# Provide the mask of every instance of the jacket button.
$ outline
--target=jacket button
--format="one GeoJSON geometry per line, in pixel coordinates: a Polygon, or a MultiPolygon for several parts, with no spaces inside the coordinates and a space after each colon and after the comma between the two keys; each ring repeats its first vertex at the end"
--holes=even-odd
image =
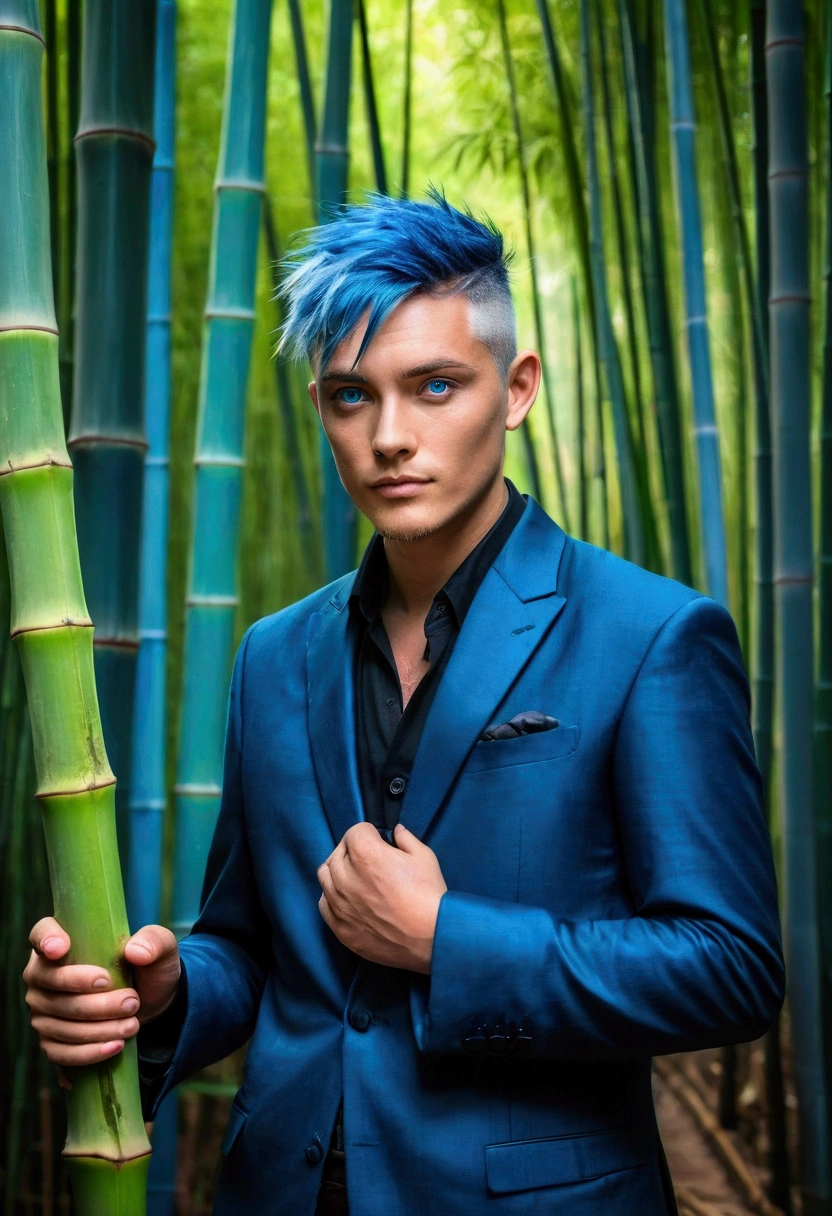
{"type": "Polygon", "coordinates": [[[402,777],[394,777],[390,782],[388,787],[390,795],[397,797],[403,793],[406,783],[402,777]]]}
{"type": "Polygon", "coordinates": [[[305,1155],[308,1162],[313,1165],[319,1163],[323,1157],[323,1146],[319,1135],[315,1134],[312,1141],[305,1150],[305,1155]]]}
{"type": "Polygon", "coordinates": [[[368,1028],[372,1019],[369,1011],[363,1008],[356,1008],[350,1011],[349,1020],[351,1025],[355,1030],[364,1031],[368,1028]]]}

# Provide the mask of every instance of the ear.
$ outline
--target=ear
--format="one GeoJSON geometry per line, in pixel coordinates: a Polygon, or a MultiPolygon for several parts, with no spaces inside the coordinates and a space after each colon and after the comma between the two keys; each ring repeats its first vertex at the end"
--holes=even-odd
{"type": "Polygon", "coordinates": [[[310,398],[320,418],[320,407],[318,398],[317,383],[313,380],[308,385],[308,390],[310,398]]]}
{"type": "Polygon", "coordinates": [[[508,371],[508,406],[506,420],[506,429],[512,431],[518,428],[527,415],[536,398],[541,378],[541,363],[539,355],[533,349],[519,352],[508,371]]]}

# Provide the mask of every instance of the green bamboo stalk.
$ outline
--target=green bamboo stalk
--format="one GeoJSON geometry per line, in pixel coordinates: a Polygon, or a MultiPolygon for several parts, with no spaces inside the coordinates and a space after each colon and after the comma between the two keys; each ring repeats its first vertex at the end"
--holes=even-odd
{"type": "Polygon", "coordinates": [[[309,67],[302,13],[299,0],[289,0],[289,9],[304,125],[310,196],[313,200],[313,212],[315,209],[316,172],[315,161],[315,142],[317,127],[314,98],[309,67]]]}
{"type": "Polygon", "coordinates": [[[652,57],[652,19],[649,26],[647,43],[636,37],[630,0],[619,0],[619,24],[621,33],[629,128],[631,133],[640,252],[639,262],[653,378],[665,501],[667,507],[673,575],[689,585],[693,580],[687,513],[680,407],[664,255],[664,234],[656,174],[652,83],[642,65],[652,57]]]}
{"type": "Polygon", "coordinates": [[[600,57],[601,115],[609,172],[618,257],[620,267],[627,342],[631,372],[638,441],[637,452],[640,469],[640,480],[647,480],[647,443],[644,398],[640,365],[639,340],[632,289],[628,234],[626,230],[614,132],[609,59],[605,29],[605,18],[599,0],[595,0],[595,7],[600,57]]]}
{"type": "MultiPolygon", "coordinates": [[[[0,496],[13,595],[11,629],[19,652],[27,690],[40,803],[42,807],[56,916],[72,940],[71,959],[107,967],[114,988],[126,986],[120,955],[128,932],[115,833],[115,782],[105,751],[95,687],[91,622],[84,599],[74,522],[72,469],[65,445],[58,372],[58,345],[49,251],[48,190],[41,96],[42,45],[36,0],[2,0],[0,7],[0,112],[9,117],[0,128],[0,215],[0,395],[0,496]]],[[[149,1148],[141,1115],[134,1040],[114,1060],[72,1072],[66,1152],[79,1216],[142,1216],[149,1148]]]]}
{"type": "MultiPolygon", "coordinates": [[[[555,416],[554,393],[551,378],[537,268],[536,246],[533,227],[531,193],[525,158],[525,144],[519,106],[517,85],[508,32],[504,0],[497,0],[497,10],[504,66],[508,84],[510,107],[518,160],[518,170],[523,206],[525,236],[528,249],[536,340],[540,356],[549,435],[552,449],[556,484],[562,525],[565,531],[571,531],[568,502],[555,416]]],[[[527,447],[533,443],[528,419],[522,424],[522,434],[527,447]]],[[[538,483],[535,488],[535,496],[539,501],[542,493],[536,460],[530,464],[530,474],[534,469],[538,483]]]]}
{"type": "Polygon", "coordinates": [[[611,403],[619,475],[625,556],[639,565],[646,565],[647,552],[624,385],[619,352],[612,325],[606,288],[603,236],[603,226],[595,131],[595,114],[590,46],[590,24],[588,0],[581,0],[580,8],[581,28],[581,71],[591,232],[590,244],[599,360],[603,368],[611,403]]]}
{"type": "Polygon", "coordinates": [[[411,156],[412,98],[413,34],[413,0],[405,0],[405,36],[404,79],[402,127],[402,155],[400,193],[402,198],[407,198],[409,194],[410,164],[411,156]]]}
{"type": "MultiPolygon", "coordinates": [[[[346,199],[349,157],[348,142],[353,20],[352,0],[333,0],[331,5],[324,109],[319,138],[316,146],[318,197],[321,221],[329,221],[346,199]]],[[[331,581],[354,568],[357,531],[357,512],[339,477],[329,445],[321,429],[319,443],[323,490],[323,532],[326,578],[331,581]]]]}
{"type": "Polygon", "coordinates": [[[366,112],[370,138],[376,188],[379,193],[388,194],[388,184],[376,97],[368,25],[364,0],[358,0],[357,7],[361,43],[363,78],[366,112]]]}
{"type": "Polygon", "coordinates": [[[817,845],[812,794],[813,608],[813,563],[810,440],[811,386],[810,363],[810,292],[808,246],[808,150],[805,101],[805,32],[802,5],[796,0],[769,0],[766,33],[768,101],[771,280],[769,303],[770,341],[770,396],[773,448],[775,610],[779,633],[775,679],[780,698],[781,744],[779,786],[784,845],[785,935],[789,973],[794,1074],[799,1105],[801,1160],[800,1184],[806,1216],[832,1211],[832,1172],[829,1103],[823,1045],[817,882],[817,845]]]}
{"type": "Polygon", "coordinates": [[[583,376],[583,357],[580,307],[577,283],[573,275],[571,282],[573,329],[575,348],[575,390],[576,436],[577,449],[576,462],[579,473],[579,503],[580,537],[586,540],[589,536],[589,521],[586,464],[586,422],[585,399],[583,376]]]}
{"type": "Polygon", "coordinates": [[[138,577],[145,450],[144,400],[149,234],[150,186],[153,156],[153,85],[156,13],[156,0],[125,0],[115,7],[107,0],[85,0],[80,122],[75,141],[79,185],[74,385],[69,446],[73,453],[78,537],[87,595],[96,624],[94,655],[105,737],[117,771],[123,774],[116,797],[120,845],[126,866],[129,836],[129,786],[133,692],[138,645],[138,577]]]}

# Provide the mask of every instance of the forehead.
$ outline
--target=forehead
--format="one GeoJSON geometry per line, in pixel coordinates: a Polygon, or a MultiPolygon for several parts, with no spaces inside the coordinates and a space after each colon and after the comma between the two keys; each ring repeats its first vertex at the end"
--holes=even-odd
{"type": "MultiPolygon", "coordinates": [[[[359,367],[365,374],[369,371],[405,361],[409,364],[430,362],[438,358],[447,357],[474,364],[489,359],[488,348],[474,336],[471,314],[472,303],[463,293],[433,295],[419,293],[408,298],[396,307],[379,328],[361,358],[359,367]]],[[[366,327],[369,311],[353,332],[335,351],[330,362],[331,367],[352,367],[359,350],[366,327]]],[[[319,367],[319,375],[327,370],[319,367]]]]}

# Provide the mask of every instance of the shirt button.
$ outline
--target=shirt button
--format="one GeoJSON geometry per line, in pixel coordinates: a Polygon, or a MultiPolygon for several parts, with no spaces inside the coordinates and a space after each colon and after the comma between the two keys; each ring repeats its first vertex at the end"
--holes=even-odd
{"type": "Polygon", "coordinates": [[[388,706],[392,706],[395,702],[395,697],[391,697],[387,699],[386,703],[388,706]]]}
{"type": "Polygon", "coordinates": [[[323,1146],[319,1136],[316,1134],[313,1139],[312,1143],[309,1144],[305,1150],[305,1155],[308,1162],[313,1165],[319,1163],[323,1157],[323,1146]]]}
{"type": "Polygon", "coordinates": [[[390,782],[388,787],[390,795],[397,797],[401,795],[405,788],[406,782],[402,777],[395,777],[390,782]]]}
{"type": "Polygon", "coordinates": [[[436,609],[437,613],[442,614],[446,611],[446,606],[443,602],[437,603],[436,609]]]}
{"type": "Polygon", "coordinates": [[[363,1008],[353,1008],[349,1015],[349,1020],[352,1027],[358,1031],[365,1031],[369,1026],[372,1019],[370,1012],[363,1008]]]}

